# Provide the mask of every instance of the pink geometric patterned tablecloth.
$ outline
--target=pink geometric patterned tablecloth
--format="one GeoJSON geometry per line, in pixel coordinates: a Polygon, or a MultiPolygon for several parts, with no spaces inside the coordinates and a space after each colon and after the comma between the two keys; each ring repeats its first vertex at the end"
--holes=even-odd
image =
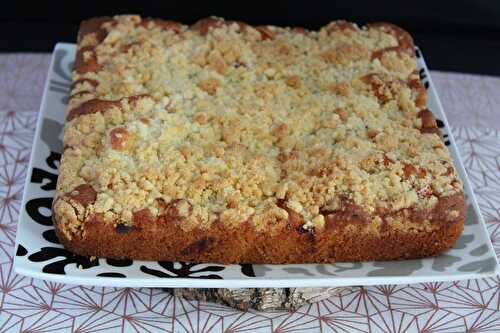
{"type": "MultiPolygon", "coordinates": [[[[186,300],[174,297],[160,289],[107,288],[58,284],[20,276],[12,272],[17,219],[42,90],[50,59],[50,54],[0,54],[0,332],[199,332],[500,332],[500,281],[498,277],[487,279],[450,282],[349,288],[328,300],[305,306],[294,312],[259,313],[254,311],[244,312],[218,305],[186,300]]],[[[474,187],[496,251],[500,255],[500,78],[438,72],[431,72],[474,187]]]]}

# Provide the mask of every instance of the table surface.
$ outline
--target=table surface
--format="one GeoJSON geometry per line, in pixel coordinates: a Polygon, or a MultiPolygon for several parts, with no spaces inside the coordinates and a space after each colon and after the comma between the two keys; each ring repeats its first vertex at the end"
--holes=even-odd
{"type": "MultiPolygon", "coordinates": [[[[262,313],[254,311],[243,312],[219,305],[176,298],[161,289],[143,288],[108,288],[59,284],[16,275],[13,270],[14,247],[17,221],[37,115],[51,54],[0,54],[0,332],[73,332],[153,332],[157,331],[178,332],[422,332],[500,332],[500,281],[498,277],[485,279],[448,282],[348,288],[327,300],[305,306],[293,312],[262,313]]],[[[496,251],[500,255],[500,143],[500,78],[441,72],[431,72],[475,191],[496,251]]]]}

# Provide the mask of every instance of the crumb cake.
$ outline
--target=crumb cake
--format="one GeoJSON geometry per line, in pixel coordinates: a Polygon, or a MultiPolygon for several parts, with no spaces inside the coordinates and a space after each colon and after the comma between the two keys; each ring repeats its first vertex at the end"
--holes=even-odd
{"type": "Polygon", "coordinates": [[[89,19],[81,24],[64,135],[64,147],[53,210],[56,233],[66,248],[77,254],[119,258],[230,263],[310,263],[400,259],[436,255],[452,246],[463,229],[465,210],[463,188],[448,151],[440,137],[435,118],[426,107],[426,91],[420,83],[411,35],[390,23],[374,23],[361,27],[345,21],[334,21],[317,31],[271,26],[257,26],[211,17],[189,26],[172,21],[130,15],[89,19]]]}

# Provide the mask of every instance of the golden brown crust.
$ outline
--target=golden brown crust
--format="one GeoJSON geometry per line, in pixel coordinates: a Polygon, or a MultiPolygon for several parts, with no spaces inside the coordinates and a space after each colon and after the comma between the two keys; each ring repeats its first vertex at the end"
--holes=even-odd
{"type": "MultiPolygon", "coordinates": [[[[67,120],[69,121],[73,119],[82,115],[90,114],[104,111],[114,106],[118,107],[120,105],[118,101],[110,101],[95,99],[91,99],[72,109],[68,113],[67,120]]],[[[73,96],[78,97],[75,93],[73,96]]],[[[77,93],[81,95],[81,92],[77,93]]]]}
{"type": "Polygon", "coordinates": [[[176,33],[180,33],[182,30],[182,25],[179,23],[174,21],[151,18],[143,18],[140,23],[140,26],[147,28],[149,28],[153,26],[158,26],[166,30],[172,30],[176,32],[176,33]]]}
{"type": "Polygon", "coordinates": [[[77,40],[78,44],[82,43],[85,37],[91,34],[95,34],[96,44],[97,44],[103,41],[107,33],[103,27],[103,23],[112,22],[114,18],[105,16],[103,17],[97,17],[86,20],[81,22],[80,26],[77,40]]]}
{"type": "Polygon", "coordinates": [[[346,21],[333,22],[317,32],[301,28],[257,27],[218,18],[206,18],[189,27],[170,21],[130,16],[86,20],[81,26],[64,141],[65,147],[54,207],[56,232],[65,246],[78,254],[153,260],[186,260],[231,263],[285,263],[384,260],[434,255],[452,246],[462,229],[465,215],[463,190],[443,143],[435,134],[440,133],[432,113],[425,109],[427,94],[417,75],[412,37],[402,29],[389,23],[373,23],[362,29],[346,21]]]}
{"type": "Polygon", "coordinates": [[[415,48],[413,40],[411,36],[408,32],[397,26],[393,24],[386,22],[376,22],[367,25],[368,29],[376,29],[384,31],[389,33],[395,37],[398,41],[398,45],[384,48],[373,53],[371,58],[376,58],[380,59],[384,53],[392,51],[406,53],[413,57],[415,48]]]}
{"type": "Polygon", "coordinates": [[[367,221],[351,220],[347,224],[329,222],[323,232],[305,231],[288,223],[279,233],[271,235],[254,230],[248,223],[235,230],[219,224],[207,230],[197,229],[186,232],[175,222],[164,218],[152,220],[145,217],[132,226],[123,226],[106,223],[95,217],[87,222],[84,229],[84,237],[77,237],[70,240],[56,227],[57,235],[67,249],[77,254],[116,258],[131,258],[145,260],[162,260],[231,263],[251,263],[274,264],[297,263],[331,263],[345,261],[363,261],[414,258],[436,255],[447,249],[451,248],[463,230],[463,223],[459,221],[444,221],[434,220],[432,230],[427,230],[416,222],[410,230],[399,230],[387,225],[383,226],[384,230],[378,234],[365,231],[367,221]]]}
{"type": "Polygon", "coordinates": [[[107,23],[112,23],[113,19],[110,17],[97,17],[84,21],[81,23],[77,39],[78,45],[74,67],[75,71],[82,74],[86,73],[99,71],[101,68],[97,61],[97,57],[95,53],[95,47],[105,39],[107,32],[104,26],[107,23]]]}
{"type": "Polygon", "coordinates": [[[86,184],[81,184],[74,188],[71,192],[67,193],[68,198],[85,207],[95,202],[97,194],[96,192],[90,185],[86,184]]]}
{"type": "MultiPolygon", "coordinates": [[[[87,115],[106,111],[112,108],[121,108],[122,101],[126,100],[130,104],[134,104],[137,100],[149,96],[144,94],[139,95],[135,95],[131,96],[118,100],[105,100],[93,98],[85,101],[77,106],[68,110],[67,121],[70,121],[74,119],[83,115],[87,115]]],[[[80,91],[77,93],[70,96],[75,97],[79,97],[79,95],[92,94],[88,91],[80,91]]]]}
{"type": "Polygon", "coordinates": [[[421,119],[422,123],[421,129],[420,129],[422,133],[430,133],[439,134],[440,132],[435,118],[431,111],[427,109],[423,109],[418,113],[418,117],[421,119]]]}
{"type": "MultiPolygon", "coordinates": [[[[190,26],[190,29],[199,32],[203,36],[207,35],[211,29],[214,29],[230,25],[234,23],[237,24],[239,31],[243,32],[249,26],[245,23],[240,21],[227,21],[217,17],[208,17],[198,20],[197,22],[190,26]]],[[[158,21],[163,21],[162,19],[158,21]]]]}

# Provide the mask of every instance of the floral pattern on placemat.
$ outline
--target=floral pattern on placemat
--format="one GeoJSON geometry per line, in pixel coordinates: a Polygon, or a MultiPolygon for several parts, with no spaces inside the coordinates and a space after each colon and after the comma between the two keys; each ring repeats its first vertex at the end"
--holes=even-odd
{"type": "MultiPolygon", "coordinates": [[[[39,331],[121,332],[125,331],[140,332],[164,331],[171,332],[317,332],[321,330],[325,332],[496,332],[500,331],[500,278],[493,278],[442,283],[343,288],[341,292],[326,300],[289,312],[260,313],[255,311],[243,312],[219,305],[186,300],[171,296],[161,289],[147,288],[107,288],[67,285],[23,277],[13,272],[14,254],[27,255],[22,247],[15,248],[15,232],[36,118],[41,89],[48,64],[47,55],[0,56],[0,67],[9,67],[1,83],[11,86],[23,85],[27,92],[20,97],[10,95],[0,88],[0,332],[39,331]],[[27,96],[38,97],[37,104],[29,99],[17,100],[27,96]]],[[[496,252],[500,255],[500,151],[500,135],[498,131],[479,128],[454,127],[453,132],[474,188],[496,252]]],[[[445,91],[443,104],[460,103],[461,95],[448,95],[445,91]],[[455,98],[450,103],[447,98],[455,98]]],[[[453,125],[453,109],[448,109],[449,118],[453,125]]],[[[448,76],[450,81],[456,74],[440,74],[448,76]]],[[[500,111],[497,116],[496,123],[500,123],[500,111]]],[[[117,262],[116,265],[127,265],[127,262],[117,262]]]]}

